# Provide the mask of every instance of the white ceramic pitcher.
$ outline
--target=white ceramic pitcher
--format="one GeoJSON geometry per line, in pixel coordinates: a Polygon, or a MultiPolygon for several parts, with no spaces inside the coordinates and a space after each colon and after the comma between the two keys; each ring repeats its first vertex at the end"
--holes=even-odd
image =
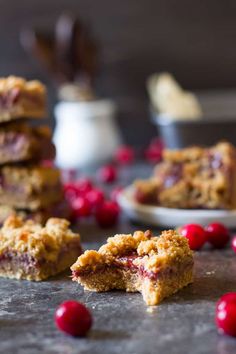
{"type": "Polygon", "coordinates": [[[60,101],[55,107],[56,128],[55,128],[53,140],[56,146],[57,152],[56,162],[59,167],[64,168],[84,168],[98,164],[110,159],[119,145],[121,141],[119,130],[116,124],[115,118],[116,106],[112,100],[104,99],[84,102],[74,102],[60,101]]]}

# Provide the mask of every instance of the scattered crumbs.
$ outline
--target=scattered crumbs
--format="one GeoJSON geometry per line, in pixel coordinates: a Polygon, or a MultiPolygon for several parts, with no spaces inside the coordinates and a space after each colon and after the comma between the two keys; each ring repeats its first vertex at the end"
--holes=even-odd
{"type": "Polygon", "coordinates": [[[210,275],[215,274],[215,271],[210,271],[206,272],[206,275],[210,275]]]}
{"type": "Polygon", "coordinates": [[[157,306],[149,306],[146,311],[148,313],[153,313],[156,307],[157,306]]]}

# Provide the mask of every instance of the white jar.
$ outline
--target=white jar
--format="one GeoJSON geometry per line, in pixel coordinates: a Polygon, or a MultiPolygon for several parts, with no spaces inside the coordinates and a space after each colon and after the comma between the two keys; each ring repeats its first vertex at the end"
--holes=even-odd
{"type": "Polygon", "coordinates": [[[55,128],[53,140],[56,146],[57,153],[56,160],[57,165],[62,168],[82,168],[96,165],[110,159],[121,142],[119,131],[115,119],[116,106],[113,100],[100,100],[85,102],[72,102],[60,101],[55,107],[56,128],[55,128]]]}

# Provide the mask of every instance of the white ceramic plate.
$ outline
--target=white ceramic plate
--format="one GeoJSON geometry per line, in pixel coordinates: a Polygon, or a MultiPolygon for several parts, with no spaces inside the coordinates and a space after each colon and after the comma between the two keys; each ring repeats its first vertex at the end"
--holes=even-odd
{"type": "Polygon", "coordinates": [[[225,225],[230,228],[236,228],[236,210],[232,211],[220,210],[198,210],[176,209],[167,208],[148,205],[143,205],[136,202],[134,198],[134,190],[132,186],[130,186],[125,189],[119,194],[118,201],[121,207],[126,214],[130,219],[144,223],[148,225],[163,227],[175,227],[180,226],[187,223],[198,223],[204,226],[212,222],[216,221],[221,222],[225,225]]]}

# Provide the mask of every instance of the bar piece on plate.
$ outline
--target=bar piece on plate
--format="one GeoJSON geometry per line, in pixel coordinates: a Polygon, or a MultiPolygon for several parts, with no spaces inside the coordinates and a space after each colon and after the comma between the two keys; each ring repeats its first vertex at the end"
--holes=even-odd
{"type": "Polygon", "coordinates": [[[153,237],[150,231],[143,232],[138,231],[131,235],[117,235],[108,239],[106,244],[101,247],[98,251],[90,250],[81,255],[76,262],[71,268],[73,276],[73,280],[84,286],[86,290],[101,292],[116,289],[125,290],[128,292],[141,292],[147,305],[157,305],[165,298],[176,292],[193,281],[193,255],[190,249],[186,238],[177,234],[174,230],[163,231],[160,237],[153,237]]]}
{"type": "Polygon", "coordinates": [[[55,168],[40,166],[33,166],[25,167],[18,165],[20,166],[5,166],[0,169],[0,205],[7,205],[19,209],[37,210],[43,208],[45,208],[61,200],[63,195],[60,179],[60,171],[55,168]]]}
{"type": "Polygon", "coordinates": [[[10,76],[5,78],[0,78],[0,123],[23,118],[43,118],[47,116],[46,103],[46,89],[44,85],[37,80],[31,81],[27,81],[21,77],[10,76]]]}
{"type": "Polygon", "coordinates": [[[80,235],[72,232],[69,228],[69,223],[67,220],[54,218],[49,219],[44,227],[32,221],[24,222],[20,217],[12,216],[7,219],[0,231],[0,276],[5,277],[19,279],[23,279],[39,281],[61,272],[68,268],[76,259],[81,253],[80,235]]]}
{"type": "Polygon", "coordinates": [[[27,123],[11,123],[7,124],[2,127],[0,125],[0,164],[12,163],[22,161],[27,161],[32,160],[36,161],[41,160],[51,160],[55,158],[55,147],[51,140],[51,133],[50,128],[46,126],[36,127],[30,127],[27,123]]]}
{"type": "Polygon", "coordinates": [[[137,201],[144,204],[152,204],[172,208],[197,209],[236,209],[236,150],[234,146],[226,142],[221,142],[210,148],[193,147],[177,150],[164,150],[163,161],[156,168],[152,177],[148,180],[142,180],[134,182],[135,196],[137,201]]]}

